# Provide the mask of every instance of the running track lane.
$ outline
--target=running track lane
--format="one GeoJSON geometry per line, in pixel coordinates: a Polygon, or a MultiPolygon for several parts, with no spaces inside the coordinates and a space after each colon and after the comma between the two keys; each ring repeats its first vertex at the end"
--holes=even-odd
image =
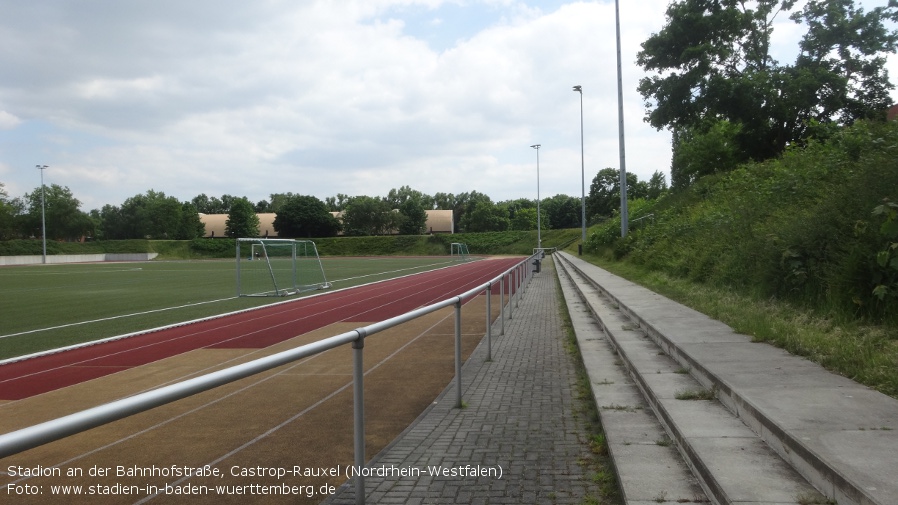
{"type": "MultiPolygon", "coordinates": [[[[0,366],[0,400],[17,400],[54,390],[201,348],[264,348],[336,322],[352,322],[367,323],[384,320],[448,298],[484,283],[519,262],[522,258],[510,258],[475,262],[308,298],[300,298],[296,301],[163,330],[153,331],[132,337],[24,360],[0,366]]],[[[498,285],[492,291],[498,294],[498,285]]]]}

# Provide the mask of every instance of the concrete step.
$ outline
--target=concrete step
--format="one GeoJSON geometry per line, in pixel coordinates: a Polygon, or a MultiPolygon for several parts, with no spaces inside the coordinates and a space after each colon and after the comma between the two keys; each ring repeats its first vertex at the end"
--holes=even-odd
{"type": "MultiPolygon", "coordinates": [[[[736,333],[726,325],[565,253],[556,256],[565,267],[577,272],[608,300],[590,305],[601,315],[604,309],[610,319],[615,312],[626,317],[605,325],[615,337],[621,335],[619,350],[623,354],[642,345],[639,334],[654,342],[672,360],[665,365],[689,372],[703,390],[712,391],[716,399],[797,472],[828,498],[842,504],[898,505],[898,401],[826,370],[813,363],[766,344],[752,342],[750,338],[736,333]],[[626,338],[625,325],[636,338],[626,338]],[[621,330],[614,328],[620,322],[621,330]]],[[[684,387],[672,379],[650,378],[653,366],[657,375],[664,375],[663,363],[633,358],[643,390],[658,389],[657,400],[651,402],[663,419],[674,414],[684,402],[664,401],[665,389],[684,387]]],[[[701,423],[717,414],[706,414],[689,423],[701,423]]],[[[764,464],[755,463],[752,472],[762,471],[764,464]]],[[[706,466],[715,466],[712,460],[702,459],[706,466]]],[[[696,438],[696,448],[702,447],[705,442],[696,438]]],[[[700,477],[702,463],[694,463],[700,477]]],[[[754,452],[753,446],[738,452],[754,452]]],[[[682,446],[681,451],[687,454],[692,450],[682,446]]],[[[800,501],[809,502],[803,494],[800,501]]]]}
{"type": "Polygon", "coordinates": [[[643,398],[641,392],[624,367],[606,335],[597,324],[594,317],[571,278],[559,270],[559,280],[571,319],[596,405],[599,411],[610,456],[613,460],[624,503],[635,505],[669,502],[682,503],[699,503],[709,501],[698,482],[671,442],[669,437],[643,398]]]}
{"type": "MultiPolygon", "coordinates": [[[[602,326],[653,412],[712,502],[717,503],[790,503],[825,502],[822,496],[803,478],[768,447],[760,438],[716,400],[713,391],[705,389],[686,369],[668,356],[628,317],[622,313],[614,302],[603,296],[590,281],[574,269],[565,269],[579,289],[584,301],[602,326]]],[[[562,261],[562,268],[570,266],[562,261]]]]}

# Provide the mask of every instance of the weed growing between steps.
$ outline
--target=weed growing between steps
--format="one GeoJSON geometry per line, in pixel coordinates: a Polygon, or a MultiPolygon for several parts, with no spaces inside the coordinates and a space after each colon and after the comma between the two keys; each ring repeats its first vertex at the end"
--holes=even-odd
{"type": "Polygon", "coordinates": [[[576,405],[575,413],[583,423],[589,437],[588,442],[591,456],[578,462],[592,472],[592,481],[597,485],[597,496],[590,495],[584,498],[584,505],[617,505],[623,503],[612,461],[608,449],[598,410],[592,392],[588,375],[584,366],[566,304],[557,276],[555,281],[558,285],[557,293],[561,318],[566,336],[565,347],[575,367],[577,378],[575,395],[576,405]]]}

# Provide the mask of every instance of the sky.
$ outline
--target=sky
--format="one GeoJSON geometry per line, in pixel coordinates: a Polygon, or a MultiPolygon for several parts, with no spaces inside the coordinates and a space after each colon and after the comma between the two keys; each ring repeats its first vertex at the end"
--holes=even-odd
{"type": "MultiPolygon", "coordinates": [[[[543,0],[133,0],[0,0],[0,180],[10,197],[21,197],[46,183],[68,187],[86,211],[112,205],[152,189],[185,202],[200,194],[247,196],[253,203],[285,191],[324,198],[339,194],[378,196],[405,185],[427,194],[479,191],[496,201],[581,194],[580,96],[571,86],[582,85],[585,183],[604,167],[620,168],[614,2],[543,0]]],[[[626,169],[645,181],[657,170],[669,175],[671,136],[644,123],[645,106],[635,87],[644,74],[635,62],[642,41],[663,27],[668,0],[621,1],[622,74],[626,169]]],[[[774,30],[774,53],[794,51],[801,31],[784,17],[774,30]]],[[[888,2],[868,0],[856,2],[868,9],[888,2]]]]}

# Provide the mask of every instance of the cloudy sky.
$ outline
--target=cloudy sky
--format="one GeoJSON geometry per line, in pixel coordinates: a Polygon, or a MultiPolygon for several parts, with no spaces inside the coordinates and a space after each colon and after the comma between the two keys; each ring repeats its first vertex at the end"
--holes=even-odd
{"type": "MultiPolygon", "coordinates": [[[[0,179],[11,197],[20,197],[41,185],[37,164],[46,165],[45,182],[69,187],[86,212],[153,189],[186,201],[199,194],[246,196],[257,202],[278,191],[313,195],[323,199],[337,194],[382,196],[404,184],[426,193],[480,191],[497,201],[537,195],[536,151],[528,147],[539,142],[540,196],[580,195],[580,100],[572,85],[583,85],[587,185],[598,169],[619,166],[614,13],[614,1],[510,0],[46,0],[36,1],[0,0],[0,179]]],[[[663,26],[667,0],[625,0],[621,4],[627,169],[645,180],[656,170],[669,171],[670,136],[643,123],[644,107],[635,89],[642,74],[634,62],[641,42],[663,26]]],[[[785,18],[775,34],[778,46],[794,50],[800,31],[785,18]]],[[[887,0],[858,2],[867,8],[887,4],[887,0]]]]}

